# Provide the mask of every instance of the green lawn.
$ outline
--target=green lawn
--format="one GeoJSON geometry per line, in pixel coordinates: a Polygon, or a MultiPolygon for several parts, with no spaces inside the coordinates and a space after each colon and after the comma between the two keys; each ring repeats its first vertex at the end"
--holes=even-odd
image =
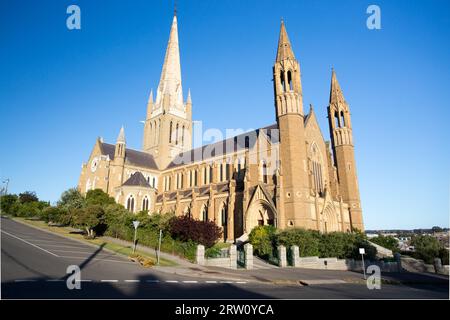
{"type": "MultiPolygon", "coordinates": [[[[102,238],[90,239],[86,239],[83,235],[75,233],[71,233],[73,229],[66,227],[59,227],[46,225],[48,224],[43,221],[37,220],[28,220],[24,218],[16,217],[11,217],[12,219],[43,229],[50,231],[53,233],[63,236],[79,240],[99,246],[104,246],[104,248],[110,250],[114,252],[129,257],[132,253],[132,246],[125,246],[110,242],[106,241],[102,238]]],[[[136,249],[136,254],[150,260],[156,264],[157,260],[156,255],[141,251],[136,249]]],[[[164,258],[160,258],[160,266],[176,266],[177,264],[170,260],[164,258]]]]}

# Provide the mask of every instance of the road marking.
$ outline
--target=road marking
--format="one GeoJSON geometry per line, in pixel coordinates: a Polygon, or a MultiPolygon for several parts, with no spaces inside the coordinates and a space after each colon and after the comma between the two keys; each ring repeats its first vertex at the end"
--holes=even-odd
{"type": "Polygon", "coordinates": [[[161,281],[159,280],[146,280],[147,283],[158,283],[161,281]]]}
{"type": "Polygon", "coordinates": [[[220,281],[220,283],[224,283],[229,284],[233,283],[233,281],[220,281]]]}
{"type": "Polygon", "coordinates": [[[164,282],[169,283],[178,283],[178,281],[176,280],[167,280],[164,282]]]}
{"type": "Polygon", "coordinates": [[[188,280],[184,281],[182,282],[184,283],[198,283],[198,281],[188,280]]]}
{"type": "Polygon", "coordinates": [[[118,280],[99,280],[102,282],[118,282],[118,280]]]}
{"type": "Polygon", "coordinates": [[[11,234],[5,231],[1,230],[1,232],[6,234],[10,236],[26,243],[39,249],[52,255],[56,257],[60,257],[59,256],[53,253],[38,246],[25,240],[11,234]]]}
{"type": "MultiPolygon", "coordinates": [[[[135,264],[135,263],[127,261],[116,260],[106,259],[96,258],[92,258],[91,261],[108,262],[124,263],[129,264],[135,264]]],[[[65,256],[60,256],[61,258],[74,259],[74,260],[76,259],[80,260],[80,259],[84,260],[89,257],[85,256],[85,257],[65,256]]]]}
{"type": "Polygon", "coordinates": [[[141,281],[139,280],[135,280],[137,279],[133,280],[124,280],[125,282],[132,283],[137,283],[141,281]]]}
{"type": "Polygon", "coordinates": [[[217,281],[204,281],[207,283],[217,283],[217,281]]]}
{"type": "Polygon", "coordinates": [[[25,279],[17,279],[13,281],[18,282],[35,282],[38,280],[33,280],[29,279],[31,280],[25,279]]]}
{"type": "Polygon", "coordinates": [[[93,280],[86,279],[83,279],[79,280],[74,280],[77,282],[92,282],[93,280]]]}
{"type": "Polygon", "coordinates": [[[236,283],[241,284],[245,284],[248,282],[244,281],[238,281],[236,283]]]}
{"type": "Polygon", "coordinates": [[[58,279],[47,279],[46,282],[64,282],[64,280],[58,279]]]}

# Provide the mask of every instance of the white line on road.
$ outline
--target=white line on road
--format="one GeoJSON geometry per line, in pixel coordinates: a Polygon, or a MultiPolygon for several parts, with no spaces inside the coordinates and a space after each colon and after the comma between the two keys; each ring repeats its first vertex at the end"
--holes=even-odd
{"type": "Polygon", "coordinates": [[[130,283],[137,283],[141,281],[139,280],[135,280],[137,279],[133,280],[124,280],[125,282],[130,283]]]}
{"type": "Polygon", "coordinates": [[[102,282],[118,282],[118,280],[99,280],[102,282]]]}
{"type": "Polygon", "coordinates": [[[17,279],[13,281],[17,282],[35,282],[38,280],[24,279],[17,279]]]}
{"type": "MultiPolygon", "coordinates": [[[[129,264],[135,264],[134,262],[124,261],[107,259],[97,258],[92,258],[91,261],[108,262],[124,263],[129,264]]],[[[88,256],[83,257],[67,256],[59,256],[62,258],[82,260],[89,258],[88,256]]]]}
{"type": "Polygon", "coordinates": [[[207,283],[217,283],[217,281],[204,281],[207,283]]]}
{"type": "Polygon", "coordinates": [[[241,284],[245,284],[248,282],[244,281],[238,281],[236,283],[241,284]]]}
{"type": "Polygon", "coordinates": [[[188,280],[184,281],[182,282],[184,283],[198,283],[198,281],[188,280]]]}
{"type": "Polygon", "coordinates": [[[233,283],[233,281],[220,281],[220,283],[224,283],[229,284],[233,283]]]}
{"type": "Polygon", "coordinates": [[[52,255],[56,257],[60,257],[59,256],[51,252],[40,247],[25,240],[20,238],[5,231],[1,230],[1,232],[10,236],[26,243],[39,249],[52,255]]]}
{"type": "Polygon", "coordinates": [[[167,280],[164,282],[169,283],[178,283],[178,281],[176,280],[167,280]]]}
{"type": "Polygon", "coordinates": [[[83,279],[79,280],[74,280],[77,282],[92,282],[92,280],[86,279],[83,279]]]}
{"type": "Polygon", "coordinates": [[[64,280],[58,279],[48,279],[45,281],[50,282],[64,282],[64,280]]]}

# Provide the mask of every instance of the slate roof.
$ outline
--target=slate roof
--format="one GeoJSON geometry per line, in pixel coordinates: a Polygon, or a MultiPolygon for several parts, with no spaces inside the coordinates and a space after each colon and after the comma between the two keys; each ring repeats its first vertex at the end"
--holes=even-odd
{"type": "Polygon", "coordinates": [[[135,172],[135,173],[131,175],[131,176],[128,180],[123,183],[123,186],[137,186],[150,188],[151,187],[141,172],[135,172]]]}
{"type": "MultiPolygon", "coordinates": [[[[154,159],[153,156],[147,153],[127,148],[125,152],[125,163],[149,169],[158,169],[158,168],[154,159]]],[[[115,151],[115,145],[106,143],[101,143],[102,154],[108,155],[111,160],[113,160],[115,151]]]]}
{"type": "Polygon", "coordinates": [[[217,156],[224,155],[251,148],[255,145],[257,138],[263,129],[270,139],[272,139],[272,129],[278,129],[278,124],[272,124],[272,125],[241,134],[230,138],[187,151],[178,155],[178,161],[173,161],[168,165],[167,169],[174,168],[179,166],[209,159],[217,156]],[[248,146],[245,145],[246,137],[248,137],[248,146]],[[178,162],[181,158],[181,163],[178,162]]]}

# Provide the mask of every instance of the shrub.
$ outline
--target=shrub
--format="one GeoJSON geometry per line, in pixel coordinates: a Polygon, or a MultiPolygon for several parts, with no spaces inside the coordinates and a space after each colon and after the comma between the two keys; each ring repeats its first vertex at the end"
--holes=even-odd
{"type": "Polygon", "coordinates": [[[16,215],[20,217],[40,217],[43,209],[49,206],[47,202],[38,201],[34,201],[32,202],[18,203],[15,216],[16,215]]]}
{"type": "Polygon", "coordinates": [[[319,256],[319,244],[320,234],[317,232],[308,230],[300,229],[292,229],[278,233],[275,241],[277,246],[279,245],[283,245],[289,248],[293,245],[297,245],[299,248],[299,253],[300,257],[313,256],[319,256]]]}
{"type": "Polygon", "coordinates": [[[252,245],[255,254],[261,257],[267,257],[272,254],[274,238],[275,234],[276,228],[272,226],[258,226],[253,228],[249,235],[249,241],[252,245]]]}
{"type": "Polygon", "coordinates": [[[439,258],[441,259],[442,265],[449,265],[449,250],[445,248],[441,248],[439,251],[439,258]]]}
{"type": "Polygon", "coordinates": [[[171,234],[173,237],[182,241],[192,241],[203,245],[208,248],[213,246],[220,237],[221,237],[222,233],[221,229],[213,222],[209,221],[201,221],[195,220],[187,216],[182,216],[180,217],[175,217],[170,220],[170,225],[169,229],[171,234]]]}
{"type": "Polygon", "coordinates": [[[349,257],[352,255],[353,250],[356,238],[354,234],[339,232],[331,232],[333,233],[321,234],[319,241],[319,257],[336,257],[341,259],[349,257]]]}
{"type": "Polygon", "coordinates": [[[40,218],[46,222],[50,222],[57,223],[61,221],[62,220],[62,216],[66,214],[65,210],[61,208],[57,207],[47,207],[41,211],[40,218]]]}
{"type": "Polygon", "coordinates": [[[0,198],[0,202],[1,212],[5,214],[10,214],[14,215],[14,211],[12,209],[14,208],[14,204],[16,204],[18,200],[18,199],[17,195],[11,194],[7,194],[9,195],[2,195],[0,198]]]}

